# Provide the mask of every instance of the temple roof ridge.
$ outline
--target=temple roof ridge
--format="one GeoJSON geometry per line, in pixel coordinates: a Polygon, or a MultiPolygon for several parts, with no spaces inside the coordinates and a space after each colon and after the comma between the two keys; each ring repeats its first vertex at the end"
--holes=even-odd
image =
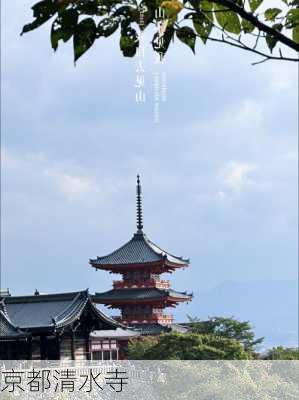
{"type": "Polygon", "coordinates": [[[45,302],[50,301],[48,302],[57,301],[66,301],[73,300],[75,296],[81,295],[85,296],[85,297],[89,295],[88,289],[84,289],[86,290],[67,292],[51,293],[47,293],[28,295],[11,296],[3,298],[5,304],[10,304],[39,302],[45,302]]]}

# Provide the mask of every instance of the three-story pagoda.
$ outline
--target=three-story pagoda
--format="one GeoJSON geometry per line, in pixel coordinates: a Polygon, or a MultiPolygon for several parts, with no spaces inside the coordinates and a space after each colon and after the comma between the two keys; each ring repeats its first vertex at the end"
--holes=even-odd
{"type": "Polygon", "coordinates": [[[138,174],[137,179],[137,232],[133,235],[132,239],[118,249],[107,255],[90,260],[91,267],[121,275],[123,279],[114,281],[112,290],[102,293],[96,293],[92,300],[96,303],[103,304],[111,308],[120,310],[122,316],[114,317],[124,324],[129,326],[139,328],[146,334],[158,333],[173,324],[173,316],[164,313],[164,308],[169,307],[174,307],[181,302],[189,302],[193,295],[186,292],[179,292],[171,289],[169,280],[161,280],[162,273],[171,273],[180,268],[186,268],[189,264],[189,260],[172,255],[149,240],[143,230],[142,201],[140,179],[138,174]]]}

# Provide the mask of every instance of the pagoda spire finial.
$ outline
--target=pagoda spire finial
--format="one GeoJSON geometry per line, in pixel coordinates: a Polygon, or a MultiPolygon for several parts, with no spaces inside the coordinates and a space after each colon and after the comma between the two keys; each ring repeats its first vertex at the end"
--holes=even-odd
{"type": "Polygon", "coordinates": [[[138,173],[137,178],[136,194],[137,212],[137,233],[142,233],[143,225],[142,205],[142,197],[141,195],[142,191],[139,174],[138,173]]]}

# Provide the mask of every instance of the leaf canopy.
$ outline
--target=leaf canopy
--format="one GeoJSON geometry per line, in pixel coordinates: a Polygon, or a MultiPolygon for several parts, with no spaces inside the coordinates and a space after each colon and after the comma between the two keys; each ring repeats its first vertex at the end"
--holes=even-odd
{"type": "Polygon", "coordinates": [[[263,55],[269,58],[282,58],[272,56],[272,52],[279,42],[299,52],[299,0],[294,0],[289,3],[285,0],[284,8],[269,7],[264,13],[257,13],[257,9],[267,0],[249,0],[250,12],[241,0],[140,0],[41,0],[32,6],[33,14],[33,21],[23,27],[22,34],[36,29],[52,19],[51,34],[51,45],[55,52],[61,42],[67,42],[73,38],[74,60],[76,61],[90,49],[97,39],[109,37],[119,32],[119,43],[122,54],[126,57],[135,57],[139,43],[139,38],[143,30],[151,26],[155,27],[151,43],[154,51],[158,52],[161,58],[165,56],[174,37],[191,49],[194,54],[197,36],[205,45],[209,41],[228,44],[263,55]],[[269,49],[270,55],[256,49],[256,46],[265,41],[269,49]],[[244,40],[252,36],[256,45],[244,44],[244,40]]]}

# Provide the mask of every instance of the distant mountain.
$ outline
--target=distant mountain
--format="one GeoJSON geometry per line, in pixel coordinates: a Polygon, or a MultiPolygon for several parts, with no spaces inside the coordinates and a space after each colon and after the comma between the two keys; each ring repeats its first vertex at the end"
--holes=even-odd
{"type": "Polygon", "coordinates": [[[296,281],[265,281],[235,282],[227,281],[212,289],[204,292],[194,293],[194,299],[188,307],[188,311],[191,316],[196,316],[200,318],[205,318],[215,316],[232,316],[238,319],[250,321],[254,327],[257,336],[265,336],[264,348],[266,348],[278,345],[291,346],[298,346],[298,285],[296,281]]]}

